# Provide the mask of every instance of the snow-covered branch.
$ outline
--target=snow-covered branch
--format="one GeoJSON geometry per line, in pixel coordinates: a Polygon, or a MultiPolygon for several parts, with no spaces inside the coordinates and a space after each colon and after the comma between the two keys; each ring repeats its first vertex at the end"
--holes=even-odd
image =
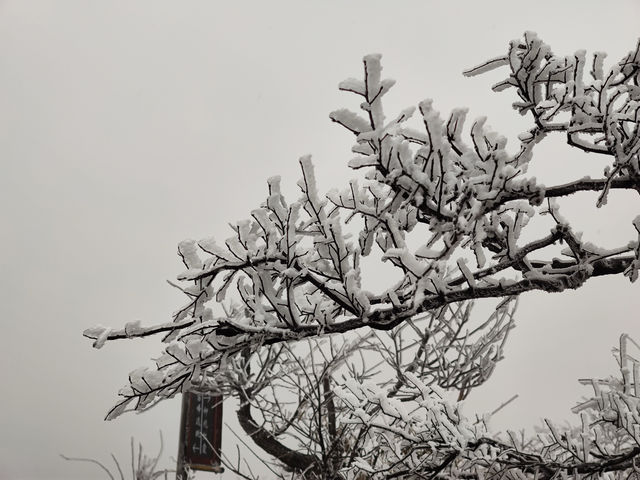
{"type": "MultiPolygon", "coordinates": [[[[512,106],[521,114],[531,116],[533,127],[520,135],[516,154],[506,150],[507,139],[487,126],[485,117],[466,124],[467,109],[455,109],[445,120],[427,99],[386,119],[382,101],[395,82],[382,77],[381,55],[365,56],[363,78],[343,80],[338,88],[359,97],[361,113],[339,108],[329,117],[356,137],[349,166],[359,177],[324,195],[318,189],[310,156],[301,157],[300,197],[289,203],[281,193],[279,177],[269,178],[267,199],[232,227],[232,235],[221,243],[211,239],[181,241],[178,252],[186,268],[175,285],[188,299],[168,323],[147,327],[132,323],[117,331],[98,326],[84,331],[98,349],[109,340],[164,333],[167,345],[155,368],[135,370],[120,395],[124,398],[107,416],[114,419],[132,404],[137,411],[191,388],[210,389],[239,397],[242,405],[239,414],[244,430],[292,471],[362,471],[399,478],[410,464],[432,478],[447,476],[465,462],[473,462],[464,475],[481,478],[505,471],[504,477],[618,471],[636,460],[629,449],[588,454],[554,434],[552,443],[565,449],[524,453],[515,446],[483,439],[478,425],[465,423],[454,404],[432,399],[441,388],[463,400],[470,390],[486,381],[498,362],[512,324],[517,295],[531,291],[556,292],[579,288],[593,277],[624,275],[635,281],[640,267],[640,244],[637,235],[608,250],[592,244],[561,214],[558,200],[582,192],[596,192],[592,208],[605,206],[608,195],[619,189],[640,191],[640,45],[605,72],[602,53],[594,54],[590,69],[585,52],[559,58],[534,33],[526,32],[523,39],[511,42],[507,53],[466,72],[470,77],[500,67],[509,73],[493,90],[513,89],[520,99],[512,106]],[[568,146],[599,154],[603,176],[594,180],[577,171],[569,182],[546,187],[527,173],[537,144],[557,132],[566,136],[568,146]],[[375,387],[361,380],[373,373],[369,367],[355,368],[350,361],[364,350],[377,352],[393,374],[375,387]],[[387,262],[395,271],[384,288],[373,293],[362,286],[375,262],[387,262]],[[474,299],[495,298],[499,305],[487,320],[477,323],[470,310],[474,299]],[[278,384],[299,394],[290,409],[271,391],[278,384]],[[344,369],[356,379],[341,390],[332,391],[344,369]],[[350,333],[367,339],[357,346],[335,336],[350,333]],[[297,347],[322,354],[305,364],[297,347]],[[413,413],[397,402],[421,402],[413,413]],[[377,446],[355,447],[375,437],[377,446]],[[319,347],[320,338],[329,337],[330,347],[319,347]],[[296,445],[307,453],[296,457],[296,445]],[[221,306],[225,315],[213,314],[221,306]]],[[[615,421],[636,441],[638,421],[625,417],[615,421]]],[[[634,402],[625,389],[615,399],[617,412],[634,402]]],[[[632,225],[640,233],[640,215],[632,225]]]]}

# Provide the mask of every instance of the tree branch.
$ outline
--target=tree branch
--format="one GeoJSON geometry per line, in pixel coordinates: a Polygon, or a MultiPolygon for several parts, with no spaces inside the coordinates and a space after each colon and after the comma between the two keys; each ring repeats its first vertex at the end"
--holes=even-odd
{"type": "Polygon", "coordinates": [[[289,470],[297,472],[305,472],[317,466],[318,460],[315,456],[304,454],[291,449],[287,447],[279,441],[269,432],[257,424],[253,418],[251,412],[251,406],[249,402],[245,400],[241,405],[237,412],[237,416],[239,423],[246,434],[250,436],[255,443],[267,453],[271,455],[286,466],[289,470]]]}

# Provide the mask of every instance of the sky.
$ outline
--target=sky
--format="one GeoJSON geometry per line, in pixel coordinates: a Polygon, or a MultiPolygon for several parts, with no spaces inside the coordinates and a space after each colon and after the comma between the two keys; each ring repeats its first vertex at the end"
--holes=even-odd
{"type": "MultiPolygon", "coordinates": [[[[297,196],[298,157],[312,153],[321,190],[344,186],[354,174],[346,167],[353,137],[327,118],[330,111],[354,103],[336,87],[343,78],[360,76],[362,56],[375,51],[383,54],[384,73],[398,82],[385,101],[388,115],[429,97],[444,115],[453,107],[469,106],[471,117],[487,114],[489,124],[512,139],[531,125],[510,108],[513,96],[489,91],[500,73],[467,79],[461,71],[505,52],[509,41],[533,29],[558,53],[605,51],[615,60],[633,49],[639,36],[640,1],[550,1],[524,2],[349,1],[190,2],[148,1],[5,1],[0,2],[0,247],[0,315],[3,339],[0,355],[0,480],[107,478],[95,465],[65,462],[58,455],[95,458],[109,465],[111,453],[128,465],[131,436],[150,453],[158,451],[160,430],[164,438],[163,465],[170,466],[177,449],[179,401],[172,399],[141,415],[130,414],[110,422],[102,421],[131,370],[160,355],[159,339],[114,342],[97,351],[81,336],[84,329],[97,324],[119,327],[135,319],[146,325],[165,322],[184,299],[166,283],[184,269],[176,253],[179,240],[229,236],[228,223],[244,218],[266,198],[266,178],[281,174],[285,193],[297,196]]],[[[493,379],[470,396],[468,409],[491,410],[517,392],[521,397],[494,418],[496,428],[531,428],[540,418],[567,419],[570,407],[585,393],[576,379],[616,373],[610,350],[624,331],[639,339],[637,287],[623,278],[594,279],[578,291],[559,294],[527,294],[521,298],[517,324],[493,379]]],[[[637,195],[615,192],[606,207],[594,213],[595,196],[586,194],[562,203],[563,213],[589,239],[606,247],[633,239],[632,221],[640,207],[637,195]]],[[[544,184],[602,173],[601,159],[571,151],[559,137],[537,147],[534,172],[544,184]]],[[[234,434],[227,427],[223,434],[225,448],[234,446],[234,434]]],[[[233,404],[226,404],[225,421],[234,429],[233,404]]]]}

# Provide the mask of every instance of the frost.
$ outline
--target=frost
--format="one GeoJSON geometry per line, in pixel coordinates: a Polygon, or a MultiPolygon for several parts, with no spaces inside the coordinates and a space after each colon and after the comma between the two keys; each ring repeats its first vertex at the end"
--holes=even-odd
{"type": "Polygon", "coordinates": [[[351,131],[357,134],[370,130],[372,128],[367,121],[356,114],[346,109],[343,109],[334,111],[330,114],[330,118],[335,122],[340,124],[351,131]]]}
{"type": "Polygon", "coordinates": [[[483,74],[506,65],[508,65],[508,58],[503,56],[501,57],[497,57],[467,70],[463,72],[464,75],[470,77],[483,74]]]}
{"type": "Polygon", "coordinates": [[[102,348],[107,340],[112,330],[111,328],[102,328],[100,332],[100,333],[97,334],[97,337],[94,343],[93,342],[93,347],[97,349],[102,348]]]}
{"type": "MultiPolygon", "coordinates": [[[[168,283],[186,296],[185,302],[166,323],[146,327],[131,321],[119,330],[98,326],[84,331],[98,349],[107,341],[161,334],[165,349],[152,367],[134,371],[108,419],[131,409],[141,411],[190,388],[235,396],[256,414],[255,428],[266,438],[297,446],[304,455],[321,455],[329,478],[402,478],[408,472],[424,478],[525,478],[554,475],[560,478],[578,473],[600,478],[631,475],[621,460],[640,439],[640,368],[624,337],[618,355],[621,378],[588,381],[595,393],[578,407],[581,426],[574,430],[550,424],[537,440],[492,436],[484,428],[490,414],[468,419],[461,411],[462,402],[474,388],[485,384],[504,357],[505,344],[514,325],[518,294],[533,291],[556,292],[579,287],[593,276],[625,275],[635,282],[640,270],[640,216],[632,223],[636,231],[618,246],[603,248],[582,237],[561,213],[558,199],[593,190],[600,196],[593,206],[604,206],[612,190],[636,188],[640,177],[639,92],[640,47],[606,69],[603,54],[558,56],[532,31],[521,38],[510,43],[507,52],[465,72],[468,77],[499,68],[505,74],[492,90],[515,89],[514,109],[532,122],[518,137],[516,148],[507,150],[507,138],[489,127],[485,116],[467,122],[467,108],[440,113],[437,102],[429,99],[412,106],[386,114],[383,100],[395,81],[383,78],[380,54],[364,56],[362,77],[341,82],[338,88],[359,98],[359,112],[338,108],[329,116],[353,136],[351,167],[357,177],[325,195],[319,188],[310,155],[300,158],[299,197],[285,200],[278,177],[268,178],[265,198],[244,219],[231,223],[227,240],[184,240],[177,248],[186,270],[168,283]],[[567,184],[543,185],[528,173],[535,147],[551,133],[565,136],[569,147],[596,153],[607,163],[602,178],[591,178],[576,170],[567,184]],[[474,309],[474,299],[495,299],[494,308],[482,319],[474,309]],[[367,275],[383,261],[383,274],[372,283],[367,275]]],[[[300,467],[284,465],[294,473],[300,467]]]]}
{"type": "Polygon", "coordinates": [[[180,243],[178,247],[178,251],[182,258],[187,268],[202,268],[202,261],[199,256],[196,242],[193,240],[185,240],[180,243]]]}

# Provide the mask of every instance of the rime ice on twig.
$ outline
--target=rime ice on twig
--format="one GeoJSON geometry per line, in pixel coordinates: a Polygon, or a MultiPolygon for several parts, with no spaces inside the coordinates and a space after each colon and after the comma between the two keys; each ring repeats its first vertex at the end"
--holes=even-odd
{"type": "MultiPolygon", "coordinates": [[[[348,164],[360,177],[325,196],[318,191],[311,157],[301,157],[300,197],[290,204],[283,198],[277,176],[268,180],[268,198],[245,219],[231,226],[232,235],[221,244],[212,239],[182,241],[177,250],[186,268],[175,284],[188,298],[169,323],[145,328],[133,323],[118,331],[99,326],[84,332],[98,348],[109,340],[166,332],[167,347],[154,368],[134,371],[109,419],[130,407],[141,411],[188,388],[210,389],[239,397],[243,406],[238,414],[244,429],[264,449],[293,471],[318,472],[321,466],[331,472],[376,469],[371,456],[344,456],[346,446],[338,443],[339,407],[331,392],[344,369],[358,381],[339,394],[355,402],[349,414],[363,422],[362,436],[373,428],[386,431],[385,468],[411,461],[431,477],[453,475],[462,451],[479,460],[477,477],[496,474],[492,467],[504,454],[521,469],[509,479],[529,475],[550,477],[568,465],[562,455],[506,453],[506,444],[482,438],[464,426],[454,404],[428,405],[441,413],[434,423],[422,417],[415,429],[414,418],[390,397],[414,402],[441,388],[455,393],[458,401],[487,380],[500,360],[514,317],[517,295],[531,291],[559,292],[580,287],[592,277],[623,274],[636,281],[640,263],[640,249],[637,237],[607,251],[590,243],[561,214],[558,199],[580,192],[597,192],[592,206],[604,206],[610,193],[622,188],[640,191],[640,46],[605,72],[602,53],[590,60],[584,51],[560,58],[531,31],[523,39],[511,42],[507,53],[466,72],[471,76],[506,66],[508,76],[492,87],[496,92],[512,88],[519,97],[513,109],[531,117],[533,127],[519,135],[516,154],[506,150],[507,138],[489,128],[485,117],[467,123],[467,110],[460,107],[444,118],[430,99],[386,118],[382,101],[395,82],[383,77],[380,54],[363,57],[363,78],[343,80],[338,88],[359,98],[361,112],[338,108],[329,117],[354,135],[353,157],[348,164]],[[527,174],[536,145],[552,132],[565,134],[568,145],[597,156],[603,163],[603,178],[587,178],[579,171],[571,182],[546,186],[527,174]],[[363,289],[364,262],[380,258],[398,273],[380,293],[363,289]],[[374,350],[393,374],[374,388],[364,381],[376,375],[376,368],[355,368],[352,360],[366,349],[374,350]],[[269,398],[264,392],[280,380],[301,394],[292,412],[275,393],[269,398]],[[493,297],[499,304],[487,320],[472,316],[473,300],[493,297]],[[420,457],[414,450],[392,449],[394,436],[425,443],[432,456],[420,457]],[[363,331],[375,332],[356,348],[346,340],[342,344],[329,335],[363,331]],[[289,345],[303,340],[321,352],[305,364],[289,345]],[[288,433],[307,453],[301,454],[278,440],[288,433]],[[343,232],[349,220],[360,229],[354,241],[343,232]],[[532,239],[532,223],[546,225],[546,233],[532,239]],[[251,415],[256,407],[269,419],[262,427],[251,415]],[[213,315],[214,304],[225,308],[224,316],[213,315]],[[329,336],[329,347],[320,347],[318,337],[329,336]],[[547,462],[566,462],[553,471],[547,462]],[[409,427],[407,432],[394,423],[399,419],[409,427]],[[305,383],[314,394],[297,389],[305,383]]],[[[552,430],[554,444],[575,455],[577,449],[552,430]]],[[[610,456],[604,449],[600,455],[625,466],[628,458],[610,456]]],[[[583,446],[580,468],[592,474],[583,446]]]]}

